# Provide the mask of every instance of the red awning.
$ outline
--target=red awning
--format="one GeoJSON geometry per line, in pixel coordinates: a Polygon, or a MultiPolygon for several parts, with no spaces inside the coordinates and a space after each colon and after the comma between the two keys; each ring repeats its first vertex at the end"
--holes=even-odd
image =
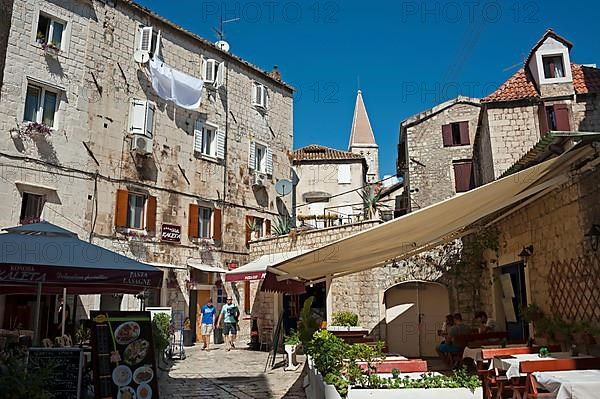
{"type": "Polygon", "coordinates": [[[277,281],[276,275],[268,271],[266,275],[262,284],[261,291],[274,292],[299,295],[306,292],[305,285],[303,282],[295,280],[289,280],[277,281]]]}
{"type": "Polygon", "coordinates": [[[246,281],[259,280],[264,279],[266,274],[266,271],[257,271],[253,272],[249,272],[232,274],[226,274],[225,279],[226,282],[242,281],[246,281]]]}

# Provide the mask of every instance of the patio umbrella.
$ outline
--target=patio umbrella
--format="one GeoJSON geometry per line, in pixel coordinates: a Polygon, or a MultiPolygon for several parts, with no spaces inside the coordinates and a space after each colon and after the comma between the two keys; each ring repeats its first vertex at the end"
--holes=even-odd
{"type": "Polygon", "coordinates": [[[71,293],[82,294],[115,293],[137,293],[148,288],[161,288],[163,272],[156,268],[101,247],[79,239],[75,233],[47,222],[31,224],[3,229],[7,233],[0,234],[0,293],[37,293],[36,314],[36,325],[39,318],[40,297],[42,293],[59,293],[67,287],[71,293]]]}

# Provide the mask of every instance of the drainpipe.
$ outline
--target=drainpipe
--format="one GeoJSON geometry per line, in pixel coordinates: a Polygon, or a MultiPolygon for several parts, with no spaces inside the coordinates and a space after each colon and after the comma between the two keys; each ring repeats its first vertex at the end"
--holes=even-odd
{"type": "MultiPolygon", "coordinates": [[[[227,180],[227,161],[228,151],[229,121],[229,94],[228,90],[229,64],[225,61],[224,65],[226,70],[225,81],[225,91],[226,95],[225,108],[225,130],[223,162],[223,189],[221,211],[221,230],[222,234],[224,233],[225,207],[226,200],[227,180]]],[[[223,238],[221,242],[221,247],[223,247],[223,238]]]]}

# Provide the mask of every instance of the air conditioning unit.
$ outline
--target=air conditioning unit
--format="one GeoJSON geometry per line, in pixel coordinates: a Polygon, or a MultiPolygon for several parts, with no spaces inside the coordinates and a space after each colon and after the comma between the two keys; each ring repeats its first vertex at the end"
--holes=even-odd
{"type": "Polygon", "coordinates": [[[266,177],[265,175],[261,173],[256,172],[253,174],[252,185],[254,187],[263,187],[265,183],[266,177]]]}
{"type": "Polygon", "coordinates": [[[134,135],[132,139],[132,150],[141,155],[147,155],[152,153],[153,142],[152,138],[140,135],[134,135]]]}

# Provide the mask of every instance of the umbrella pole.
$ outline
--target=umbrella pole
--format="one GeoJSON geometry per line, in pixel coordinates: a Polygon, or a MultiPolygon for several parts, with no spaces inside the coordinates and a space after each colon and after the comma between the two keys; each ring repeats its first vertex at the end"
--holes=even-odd
{"type": "Polygon", "coordinates": [[[34,324],[34,345],[39,347],[40,339],[40,315],[41,303],[42,283],[38,281],[37,288],[36,305],[35,309],[34,324]]]}
{"type": "Polygon", "coordinates": [[[63,302],[61,320],[62,318],[61,329],[61,337],[65,335],[65,330],[66,310],[67,303],[66,299],[67,289],[65,288],[63,288],[63,302]]]}

